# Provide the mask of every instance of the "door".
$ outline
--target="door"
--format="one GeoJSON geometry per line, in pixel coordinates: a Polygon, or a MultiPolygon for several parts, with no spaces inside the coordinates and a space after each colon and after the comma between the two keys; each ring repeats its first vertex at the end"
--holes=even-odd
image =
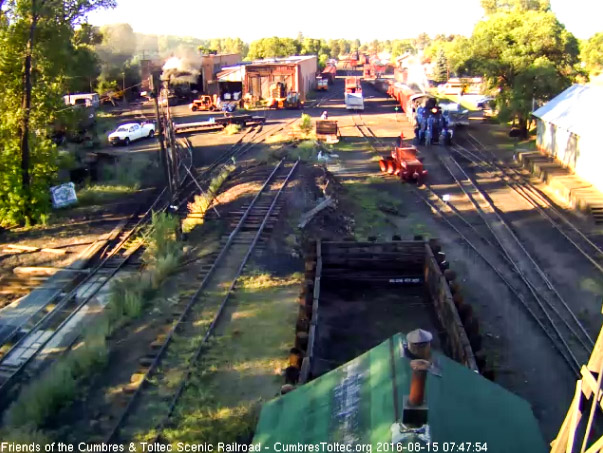
{"type": "Polygon", "coordinates": [[[142,130],[142,129],[139,125],[135,125],[130,129],[132,129],[131,140],[136,140],[141,138],[142,130]]]}

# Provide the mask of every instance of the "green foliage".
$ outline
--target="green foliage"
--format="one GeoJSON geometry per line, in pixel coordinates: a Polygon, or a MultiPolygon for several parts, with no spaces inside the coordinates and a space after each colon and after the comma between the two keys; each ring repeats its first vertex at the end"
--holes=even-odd
{"type": "Polygon", "coordinates": [[[236,165],[228,165],[223,167],[219,174],[211,180],[208,191],[199,195],[195,195],[193,202],[188,204],[189,215],[183,222],[183,231],[187,233],[192,231],[197,226],[203,224],[205,215],[211,206],[223,183],[236,168],[236,165]]]}
{"type": "Polygon", "coordinates": [[[63,407],[70,403],[77,393],[77,382],[89,376],[96,370],[105,366],[108,359],[108,352],[104,336],[89,334],[72,354],[58,360],[51,367],[40,379],[31,383],[24,389],[15,403],[10,407],[5,421],[10,431],[15,430],[34,430],[41,427],[55,414],[63,407]]]}
{"type": "Polygon", "coordinates": [[[75,26],[87,13],[99,7],[115,6],[114,0],[83,0],[75,2],[32,2],[24,0],[3,2],[0,24],[0,75],[2,86],[0,93],[0,207],[0,225],[21,224],[44,221],[50,208],[49,186],[56,178],[57,164],[56,146],[51,141],[54,125],[66,112],[62,97],[70,89],[88,85],[95,72],[94,56],[82,33],[76,35],[75,26]],[[29,115],[28,133],[25,138],[29,145],[29,162],[26,166],[31,180],[29,187],[24,184],[22,178],[22,147],[20,137],[21,131],[25,131],[26,120],[29,115]],[[23,108],[26,91],[24,72],[29,53],[31,57],[31,108],[29,112],[23,108]]]}
{"type": "Polygon", "coordinates": [[[300,43],[293,39],[289,38],[280,38],[275,36],[270,38],[263,38],[250,43],[247,59],[250,60],[265,58],[282,57],[293,55],[297,55],[301,49],[300,43]]]}
{"type": "Polygon", "coordinates": [[[596,75],[603,71],[603,32],[599,32],[586,41],[581,44],[581,59],[584,63],[588,71],[596,75]]]}
{"type": "Polygon", "coordinates": [[[526,11],[530,10],[535,11],[550,11],[550,0],[481,0],[481,5],[486,15],[491,15],[500,12],[509,12],[526,11]]]}
{"type": "Polygon", "coordinates": [[[440,49],[436,60],[434,74],[434,80],[437,82],[445,82],[448,78],[448,70],[447,65],[448,63],[443,49],[440,49]]]}
{"type": "Polygon", "coordinates": [[[241,125],[239,124],[228,124],[224,129],[224,133],[227,135],[233,135],[239,133],[241,130],[241,125]]]}
{"type": "Polygon", "coordinates": [[[500,12],[477,24],[472,37],[468,60],[472,66],[485,76],[491,88],[501,90],[497,99],[499,110],[502,116],[517,120],[525,133],[533,98],[546,101],[568,86],[577,74],[575,67],[578,61],[578,43],[574,36],[566,30],[553,13],[530,10],[514,10],[510,12],[500,12]]]}
{"type": "Polygon", "coordinates": [[[179,226],[179,221],[177,217],[161,212],[153,212],[151,230],[148,239],[147,247],[145,251],[145,258],[150,262],[155,262],[160,258],[172,254],[176,254],[181,245],[176,241],[176,232],[179,226]]]}
{"type": "Polygon", "coordinates": [[[305,133],[309,133],[313,128],[313,126],[312,119],[310,115],[305,113],[301,115],[300,130],[305,133]]]}

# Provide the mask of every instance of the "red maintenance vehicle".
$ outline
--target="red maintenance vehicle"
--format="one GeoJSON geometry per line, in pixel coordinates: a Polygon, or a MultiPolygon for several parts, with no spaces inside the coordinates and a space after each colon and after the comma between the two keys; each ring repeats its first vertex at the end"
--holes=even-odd
{"type": "Polygon", "coordinates": [[[394,146],[390,156],[380,159],[379,164],[381,172],[394,175],[405,181],[415,181],[417,185],[421,185],[426,177],[428,172],[424,169],[422,161],[417,155],[418,151],[414,146],[406,147],[398,146],[394,146]]]}

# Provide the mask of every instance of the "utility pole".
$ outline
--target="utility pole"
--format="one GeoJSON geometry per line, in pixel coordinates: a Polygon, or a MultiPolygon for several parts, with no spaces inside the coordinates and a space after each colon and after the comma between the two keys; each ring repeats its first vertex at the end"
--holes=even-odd
{"type": "Polygon", "coordinates": [[[126,104],[126,97],[125,76],[125,72],[126,71],[122,72],[122,96],[123,104],[126,104]]]}
{"type": "Polygon", "coordinates": [[[173,189],[170,168],[168,162],[167,151],[165,145],[165,136],[162,118],[160,117],[158,100],[159,94],[159,89],[152,74],[149,77],[149,86],[154,102],[156,118],[158,137],[160,148],[160,160],[163,168],[169,194],[170,203],[172,202],[173,194],[173,189]]]}
{"type": "Polygon", "coordinates": [[[169,82],[166,82],[166,100],[167,98],[166,112],[167,138],[169,146],[169,151],[167,154],[170,165],[170,173],[172,181],[172,195],[173,195],[178,185],[179,178],[178,171],[178,158],[175,141],[173,125],[169,103],[169,82]]]}

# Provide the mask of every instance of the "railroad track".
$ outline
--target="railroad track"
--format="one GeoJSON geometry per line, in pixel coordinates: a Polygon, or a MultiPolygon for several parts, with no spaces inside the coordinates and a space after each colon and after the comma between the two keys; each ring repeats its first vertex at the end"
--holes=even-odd
{"type": "MultiPolygon", "coordinates": [[[[451,204],[447,202],[428,186],[415,192],[425,203],[445,221],[498,276],[520,302],[544,332],[572,370],[578,375],[581,364],[588,359],[594,343],[569,306],[506,222],[457,161],[449,154],[438,153],[438,157],[475,209],[482,222],[476,222],[474,218],[469,219],[451,204]]],[[[355,125],[376,153],[381,152],[372,142],[371,138],[382,147],[382,142],[366,125],[358,113],[359,122],[354,119],[355,125]]]]}
{"type": "MultiPolygon", "coordinates": [[[[580,366],[588,357],[594,343],[567,303],[507,223],[495,208],[489,198],[483,193],[451,154],[438,153],[438,158],[475,209],[494,241],[488,241],[498,249],[497,254],[501,253],[506,266],[511,268],[513,275],[506,272],[503,266],[497,266],[497,273],[503,274],[505,283],[510,282],[512,290],[550,339],[573,371],[579,373],[580,366]],[[518,284],[516,276],[520,278],[523,285],[518,284]]],[[[461,216],[457,210],[454,215],[461,216]]],[[[479,235],[484,239],[483,234],[479,235]]]]}
{"type": "MultiPolygon", "coordinates": [[[[166,211],[171,204],[165,188],[155,199],[149,208],[143,214],[133,214],[118,229],[99,255],[100,262],[76,280],[73,287],[68,289],[68,293],[62,295],[59,291],[24,322],[17,325],[13,331],[4,341],[4,353],[0,358],[0,408],[5,408],[19,392],[10,391],[17,384],[22,384],[43,370],[60,355],[56,351],[56,346],[60,344],[62,353],[69,350],[78,338],[82,328],[73,328],[78,316],[85,312],[95,296],[113,276],[127,265],[141,256],[143,240],[131,247],[126,247],[131,239],[142,231],[150,223],[152,211],[166,211]],[[44,351],[54,351],[45,355],[44,351]]],[[[181,207],[199,186],[199,178],[208,178],[213,170],[233,157],[241,155],[271,135],[287,127],[296,120],[283,124],[262,132],[262,127],[247,132],[230,150],[215,161],[207,169],[197,174],[195,182],[188,178],[176,195],[177,199],[184,200],[177,203],[181,207]],[[246,142],[243,140],[250,134],[260,141],[246,142]]]]}
{"type": "Polygon", "coordinates": [[[105,442],[112,443],[133,439],[140,426],[148,426],[150,420],[160,420],[155,427],[156,441],[170,417],[191,376],[193,368],[203,352],[218,323],[223,312],[235,290],[237,282],[263,235],[271,230],[277,220],[280,209],[280,196],[297,168],[299,161],[290,167],[286,166],[283,159],[271,172],[250,204],[236,214],[241,216],[231,233],[221,239],[222,248],[198,276],[198,286],[190,299],[181,298],[173,309],[178,315],[177,320],[173,322],[164,338],[153,345],[153,351],[141,362],[140,383],[132,393],[124,409],[114,424],[105,430],[99,427],[105,434],[103,438],[105,442]]]}
{"type": "Polygon", "coordinates": [[[263,142],[269,137],[285,129],[299,119],[294,119],[280,125],[265,129],[263,125],[256,126],[250,129],[226,152],[204,169],[195,173],[194,179],[189,175],[184,185],[180,191],[177,204],[177,209],[182,209],[190,199],[193,194],[195,194],[200,180],[208,179],[218,167],[225,164],[235,158],[241,157],[256,146],[263,142]],[[182,194],[187,194],[187,196],[182,196],[182,194]]]}
{"type": "Polygon", "coordinates": [[[36,370],[41,370],[57,355],[56,349],[72,346],[79,334],[79,330],[73,333],[63,334],[64,330],[69,331],[96,294],[114,275],[129,263],[139,258],[142,241],[130,246],[129,241],[150,223],[152,211],[166,209],[169,203],[164,190],[159,194],[151,205],[145,212],[132,215],[114,231],[114,236],[100,253],[98,264],[83,275],[65,295],[57,291],[56,297],[51,298],[25,321],[16,327],[14,333],[3,343],[6,351],[0,359],[0,406],[5,406],[17,392],[9,392],[17,383],[22,383],[36,370]]]}
{"type": "Polygon", "coordinates": [[[523,199],[535,208],[543,218],[547,221],[599,271],[603,274],[603,250],[561,212],[555,206],[544,194],[532,185],[526,176],[516,169],[499,163],[495,155],[484,147],[471,134],[466,135],[472,142],[473,151],[457,144],[452,149],[464,158],[502,181],[523,199]],[[486,160],[483,155],[484,151],[489,154],[490,159],[486,160]]]}

